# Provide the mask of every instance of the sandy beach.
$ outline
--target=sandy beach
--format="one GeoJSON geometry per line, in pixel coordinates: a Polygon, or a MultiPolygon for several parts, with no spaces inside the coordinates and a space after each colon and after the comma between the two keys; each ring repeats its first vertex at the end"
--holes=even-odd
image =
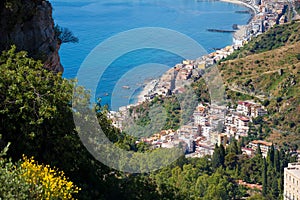
{"type": "Polygon", "coordinates": [[[242,5],[251,9],[254,13],[255,14],[257,14],[257,11],[253,6],[242,1],[236,0],[219,0],[222,2],[226,2],[235,4],[242,5]]]}
{"type": "Polygon", "coordinates": [[[146,83],[143,89],[138,96],[138,103],[141,103],[145,101],[146,100],[145,95],[148,95],[151,90],[155,90],[154,89],[158,82],[159,81],[155,79],[153,80],[149,81],[151,82],[146,83]]]}

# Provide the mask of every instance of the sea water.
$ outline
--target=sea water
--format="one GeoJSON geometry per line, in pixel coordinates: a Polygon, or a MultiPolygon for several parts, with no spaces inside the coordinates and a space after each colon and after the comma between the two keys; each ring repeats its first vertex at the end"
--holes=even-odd
{"type": "MultiPolygon", "coordinates": [[[[60,53],[61,61],[64,68],[64,72],[63,76],[67,78],[75,78],[79,68],[84,60],[94,48],[102,42],[119,33],[136,28],[151,27],[158,27],[165,28],[177,31],[190,37],[199,43],[208,53],[212,52],[216,48],[221,48],[226,46],[232,44],[232,33],[209,32],[207,29],[211,29],[232,30],[232,24],[246,24],[250,17],[250,14],[242,14],[235,12],[248,9],[239,5],[218,1],[196,0],[84,0],[50,0],[53,7],[53,15],[55,23],[62,27],[66,27],[73,32],[73,34],[79,38],[79,43],[68,43],[61,46],[60,53]]],[[[136,67],[148,63],[158,63],[164,66],[173,67],[176,63],[180,63],[183,58],[168,52],[156,49],[142,49],[127,53],[115,60],[105,71],[100,81],[101,83],[97,89],[96,96],[102,98],[102,104],[107,104],[110,106],[114,88],[119,79],[125,74],[136,67]]],[[[135,101],[135,97],[142,88],[138,88],[132,96],[116,97],[127,99],[119,101],[121,102],[117,107],[122,106],[135,101]]],[[[136,73],[132,79],[139,79],[139,83],[142,84],[145,78],[142,73],[140,77],[136,73]]],[[[124,86],[124,90],[129,89],[124,86]]],[[[132,77],[126,77],[128,80],[132,77]]]]}

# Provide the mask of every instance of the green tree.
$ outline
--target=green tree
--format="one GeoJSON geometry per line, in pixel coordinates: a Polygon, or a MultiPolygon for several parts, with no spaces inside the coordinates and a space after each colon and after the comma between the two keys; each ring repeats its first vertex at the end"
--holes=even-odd
{"type": "Polygon", "coordinates": [[[274,168],[278,174],[279,172],[280,174],[280,157],[279,152],[276,148],[274,156],[274,168]]]}
{"type": "Polygon", "coordinates": [[[71,31],[67,28],[59,27],[61,26],[57,25],[53,28],[55,28],[55,32],[56,36],[60,41],[62,43],[78,43],[79,41],[79,39],[73,35],[72,31],[71,31]]]}
{"type": "Polygon", "coordinates": [[[221,143],[220,148],[216,143],[214,151],[212,158],[212,166],[215,170],[221,166],[223,167],[224,166],[225,158],[225,150],[222,144],[221,143]]]}
{"type": "Polygon", "coordinates": [[[221,144],[219,149],[220,151],[220,153],[221,157],[220,155],[221,161],[220,159],[221,163],[221,166],[224,166],[225,158],[226,153],[225,150],[224,146],[221,144]]]}
{"type": "Polygon", "coordinates": [[[231,170],[235,169],[235,168],[238,163],[237,160],[238,162],[238,158],[236,154],[234,153],[228,153],[225,157],[225,166],[229,168],[231,170]]]}
{"type": "Polygon", "coordinates": [[[266,196],[267,192],[267,165],[266,160],[267,159],[263,158],[263,168],[262,173],[263,171],[262,176],[262,188],[263,186],[262,191],[263,196],[266,196]]]}
{"type": "Polygon", "coordinates": [[[275,150],[273,143],[271,147],[268,151],[267,156],[268,165],[272,166],[273,167],[274,166],[274,162],[275,150]]]}
{"type": "Polygon", "coordinates": [[[230,143],[226,150],[229,152],[227,153],[232,153],[236,154],[236,155],[241,153],[241,149],[239,145],[238,144],[237,140],[235,139],[233,139],[230,143]]]}
{"type": "MultiPolygon", "coordinates": [[[[80,195],[81,199],[91,198],[98,199],[106,192],[109,191],[110,186],[103,184],[111,179],[109,177],[115,175],[109,175],[110,169],[102,165],[92,157],[82,144],[75,129],[72,114],[72,98],[74,83],[62,78],[60,73],[56,74],[43,68],[43,64],[40,62],[27,57],[26,52],[16,52],[16,47],[12,47],[9,51],[3,52],[0,58],[0,133],[2,136],[0,143],[6,143],[11,142],[12,144],[7,154],[15,160],[19,160],[24,154],[30,157],[33,156],[41,163],[48,163],[63,170],[70,179],[84,191],[80,195]]],[[[76,90],[80,91],[81,101],[89,102],[89,94],[82,88],[76,86],[76,90]]]]}
{"type": "Polygon", "coordinates": [[[277,177],[275,177],[272,183],[271,193],[272,195],[272,199],[278,199],[279,195],[278,182],[278,181],[277,177]]]}
{"type": "Polygon", "coordinates": [[[43,68],[41,62],[33,60],[27,57],[25,52],[15,52],[16,46],[7,52],[3,52],[0,58],[0,131],[3,135],[2,140],[6,142],[12,141],[12,145],[9,152],[14,158],[20,158],[21,154],[31,155],[37,153],[40,155],[32,155],[38,158],[42,156],[49,159],[53,153],[49,150],[61,143],[59,140],[65,142],[69,139],[66,134],[71,133],[74,127],[72,121],[67,119],[72,119],[72,115],[70,102],[72,95],[72,84],[66,80],[61,78],[61,74],[55,74],[43,68]]]}

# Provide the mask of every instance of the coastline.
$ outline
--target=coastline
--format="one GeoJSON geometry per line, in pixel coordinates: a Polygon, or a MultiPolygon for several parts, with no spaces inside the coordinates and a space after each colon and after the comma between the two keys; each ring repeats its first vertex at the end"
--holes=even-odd
{"type": "MultiPolygon", "coordinates": [[[[155,79],[143,85],[143,89],[141,91],[137,96],[137,103],[132,105],[127,105],[130,106],[138,105],[140,104],[147,100],[146,99],[145,95],[149,95],[150,91],[153,91],[160,80],[160,78],[156,79],[155,79]]],[[[242,31],[243,27],[244,27],[248,26],[254,17],[257,13],[257,10],[251,5],[239,0],[220,0],[218,1],[229,3],[240,5],[250,9],[251,15],[250,19],[248,20],[247,24],[239,25],[239,29],[236,32],[242,31]]],[[[233,40],[235,36],[233,33],[233,40]]],[[[164,72],[167,73],[167,72],[168,71],[164,72]]]]}
{"type": "Polygon", "coordinates": [[[159,79],[154,79],[149,82],[147,83],[144,83],[142,87],[143,87],[143,89],[137,96],[137,104],[142,103],[145,101],[146,101],[146,99],[145,95],[148,95],[149,91],[154,90],[157,84],[159,79]]]}
{"type": "Polygon", "coordinates": [[[254,5],[251,5],[240,0],[218,0],[222,2],[230,3],[243,6],[249,8],[250,10],[251,16],[246,25],[239,25],[242,26],[247,26],[258,13],[258,12],[255,7],[252,6],[254,5]]]}
{"type": "Polygon", "coordinates": [[[238,0],[220,0],[218,1],[225,2],[239,5],[243,5],[244,6],[251,9],[253,12],[255,16],[257,14],[257,10],[251,5],[242,1],[238,0]]]}

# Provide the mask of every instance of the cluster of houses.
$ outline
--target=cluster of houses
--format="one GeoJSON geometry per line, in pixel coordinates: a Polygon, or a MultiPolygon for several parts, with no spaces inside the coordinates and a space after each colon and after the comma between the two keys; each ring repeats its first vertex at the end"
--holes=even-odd
{"type": "Polygon", "coordinates": [[[202,68],[198,67],[197,62],[194,60],[185,60],[181,63],[177,64],[172,68],[170,69],[161,76],[158,81],[153,80],[153,81],[148,84],[145,88],[146,89],[143,93],[143,95],[141,99],[146,100],[150,100],[159,95],[166,96],[179,93],[183,93],[185,92],[184,85],[188,85],[192,82],[192,78],[199,78],[203,73],[202,68]]]}
{"type": "MultiPolygon", "coordinates": [[[[252,101],[238,101],[236,108],[229,108],[225,106],[212,105],[208,104],[199,104],[194,111],[191,117],[193,119],[189,124],[181,126],[178,130],[164,130],[148,138],[140,138],[138,142],[143,141],[149,144],[154,148],[171,148],[180,145],[185,148],[186,155],[188,156],[199,157],[212,154],[214,150],[215,144],[226,146],[232,138],[239,139],[239,138],[248,136],[249,128],[249,124],[253,118],[267,114],[267,110],[260,103],[256,103],[252,101]]],[[[149,99],[157,95],[167,96],[168,94],[185,92],[183,86],[190,81],[191,77],[202,75],[200,74],[196,74],[194,71],[201,73],[201,67],[198,62],[186,60],[182,63],[177,65],[164,74],[158,81],[153,80],[155,87],[148,91],[146,96],[151,95],[149,99]],[[177,82],[181,82],[177,86],[177,82]]],[[[109,113],[109,118],[111,119],[114,126],[122,130],[126,127],[126,123],[131,109],[134,104],[119,108],[119,112],[111,111],[109,113]]],[[[252,151],[246,148],[244,150],[244,154],[252,155],[255,151],[255,145],[249,145],[249,147],[253,147],[252,151]]],[[[231,48],[227,48],[227,51],[231,48]]]]}
{"type": "Polygon", "coordinates": [[[166,72],[157,80],[153,80],[145,86],[144,90],[141,94],[143,95],[139,97],[139,102],[142,102],[146,100],[150,100],[159,95],[166,96],[174,94],[183,93],[185,92],[185,85],[189,85],[194,80],[202,76],[205,72],[204,70],[214,65],[220,60],[225,58],[240,47],[236,45],[230,45],[209,54],[203,56],[195,60],[183,60],[182,63],[177,64],[166,72]]]}
{"type": "Polygon", "coordinates": [[[226,58],[228,56],[234,52],[234,50],[238,49],[241,46],[234,44],[233,44],[217,50],[207,55],[205,55],[201,57],[194,61],[195,64],[194,65],[199,69],[205,69],[210,67],[215,64],[222,59],[226,58]]]}
{"type": "MultiPolygon", "coordinates": [[[[226,146],[232,138],[239,139],[248,136],[249,124],[253,117],[261,116],[267,114],[267,112],[263,106],[258,103],[256,103],[249,101],[238,102],[237,109],[228,108],[224,106],[220,106],[207,104],[199,104],[196,108],[193,114],[193,121],[186,125],[181,126],[178,130],[164,130],[148,138],[141,138],[138,142],[142,141],[148,143],[154,148],[172,148],[179,145],[184,148],[187,157],[201,157],[207,155],[212,155],[216,144],[226,146]]],[[[261,141],[253,141],[249,143],[248,148],[243,148],[243,152],[248,155],[253,155],[256,151],[258,144],[260,145],[263,155],[266,155],[267,149],[271,147],[272,143],[261,141]]]]}
{"type": "Polygon", "coordinates": [[[255,13],[249,24],[241,26],[238,26],[239,30],[235,32],[234,37],[234,45],[242,46],[246,42],[250,40],[254,36],[256,36],[266,31],[272,27],[276,24],[284,24],[287,20],[285,14],[287,8],[288,2],[286,1],[261,0],[260,0],[246,0],[242,2],[247,4],[255,13]]]}

